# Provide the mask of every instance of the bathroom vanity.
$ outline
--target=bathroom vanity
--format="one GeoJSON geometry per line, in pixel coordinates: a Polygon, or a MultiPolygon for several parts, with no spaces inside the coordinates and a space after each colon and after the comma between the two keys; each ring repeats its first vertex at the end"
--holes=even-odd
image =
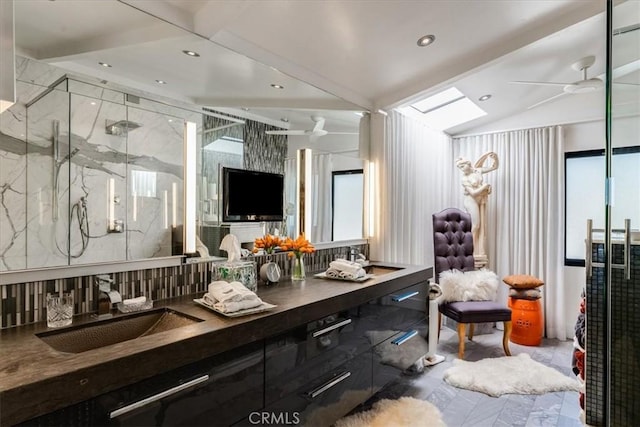
{"type": "MultiPolygon", "coordinates": [[[[155,310],[193,320],[172,329],[90,349],[75,347],[60,352],[43,340],[49,332],[42,323],[1,331],[0,339],[0,426],[25,423],[32,425],[250,425],[267,417],[282,424],[308,423],[328,425],[364,401],[420,358],[421,354],[406,355],[408,347],[423,350],[427,346],[401,346],[414,340],[423,340],[427,329],[427,280],[433,275],[430,267],[376,263],[373,278],[361,283],[326,280],[310,277],[301,282],[284,281],[269,287],[260,287],[258,293],[262,299],[278,306],[272,311],[229,319],[193,303],[194,295],[167,300],[155,306],[155,310]],[[402,357],[394,357],[394,350],[402,348],[402,357]]],[[[94,321],[87,315],[75,318],[73,327],[80,330],[92,327],[94,321]]],[[[111,320],[113,327],[127,319],[111,320]]]]}

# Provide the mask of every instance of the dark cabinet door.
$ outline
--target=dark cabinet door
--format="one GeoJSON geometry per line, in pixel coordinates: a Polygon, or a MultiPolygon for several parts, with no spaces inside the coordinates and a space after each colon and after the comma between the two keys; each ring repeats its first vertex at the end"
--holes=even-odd
{"type": "Polygon", "coordinates": [[[289,394],[321,376],[329,372],[360,354],[370,349],[370,344],[358,328],[359,316],[358,307],[354,309],[336,313],[292,330],[270,339],[266,340],[265,383],[265,401],[267,405],[289,394]]]}
{"type": "Polygon", "coordinates": [[[371,396],[371,381],[372,369],[371,352],[367,351],[348,362],[311,381],[292,393],[266,406],[264,410],[250,415],[254,419],[248,418],[242,421],[239,425],[255,425],[260,416],[266,419],[260,419],[261,423],[268,424],[295,424],[314,426],[329,426],[363,402],[371,396]]]}
{"type": "Polygon", "coordinates": [[[428,350],[427,339],[428,327],[428,323],[426,319],[419,320],[419,322],[409,326],[406,330],[400,331],[373,347],[373,393],[377,392],[390,382],[396,379],[404,372],[415,367],[421,369],[420,359],[427,354],[428,350]]]}
{"type": "Polygon", "coordinates": [[[259,410],[263,407],[264,387],[264,347],[261,341],[193,363],[105,394],[90,400],[29,421],[24,425],[106,426],[221,426],[230,425],[246,416],[250,412],[259,410]]]}

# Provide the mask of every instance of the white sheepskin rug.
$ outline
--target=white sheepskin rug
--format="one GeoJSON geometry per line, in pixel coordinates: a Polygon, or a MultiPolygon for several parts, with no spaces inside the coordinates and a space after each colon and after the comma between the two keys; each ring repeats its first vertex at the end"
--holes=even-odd
{"type": "Polygon", "coordinates": [[[494,397],[498,397],[504,394],[541,394],[559,391],[580,391],[581,387],[577,379],[566,376],[558,371],[533,360],[525,352],[514,356],[509,356],[497,358],[489,358],[474,362],[469,362],[458,359],[453,360],[454,366],[445,371],[443,378],[449,384],[456,387],[481,392],[494,397]]]}
{"type": "Polygon", "coordinates": [[[379,401],[374,404],[371,410],[364,412],[355,414],[341,419],[336,422],[335,427],[413,427],[417,426],[440,427],[446,427],[437,408],[429,402],[409,397],[403,397],[396,400],[390,400],[384,399],[379,401]]]}
{"type": "Polygon", "coordinates": [[[438,303],[458,301],[490,301],[495,300],[499,283],[498,276],[492,271],[483,269],[472,271],[464,272],[457,270],[450,270],[442,272],[439,277],[439,284],[442,290],[442,294],[438,299],[438,303]]]}

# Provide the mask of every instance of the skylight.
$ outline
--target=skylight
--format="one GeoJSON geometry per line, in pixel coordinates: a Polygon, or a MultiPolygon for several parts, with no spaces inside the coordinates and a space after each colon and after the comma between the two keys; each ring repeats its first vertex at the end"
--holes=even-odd
{"type": "Polygon", "coordinates": [[[454,126],[467,122],[488,114],[474,103],[455,87],[450,88],[412,104],[411,107],[421,113],[422,117],[432,128],[443,131],[454,126]]]}

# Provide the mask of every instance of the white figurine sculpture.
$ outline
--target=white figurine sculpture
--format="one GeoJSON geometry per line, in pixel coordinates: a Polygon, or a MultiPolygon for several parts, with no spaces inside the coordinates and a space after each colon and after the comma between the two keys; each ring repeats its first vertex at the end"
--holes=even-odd
{"type": "Polygon", "coordinates": [[[491,193],[491,186],[483,182],[483,174],[497,169],[499,165],[497,154],[493,152],[489,152],[482,155],[473,166],[469,160],[462,158],[456,159],[456,166],[460,169],[463,174],[462,179],[462,185],[464,189],[464,207],[471,217],[472,225],[472,232],[474,244],[474,257],[476,269],[484,267],[488,264],[488,258],[486,254],[486,208],[488,195],[491,193]],[[491,159],[492,163],[486,167],[484,164],[487,159],[491,159]]]}

